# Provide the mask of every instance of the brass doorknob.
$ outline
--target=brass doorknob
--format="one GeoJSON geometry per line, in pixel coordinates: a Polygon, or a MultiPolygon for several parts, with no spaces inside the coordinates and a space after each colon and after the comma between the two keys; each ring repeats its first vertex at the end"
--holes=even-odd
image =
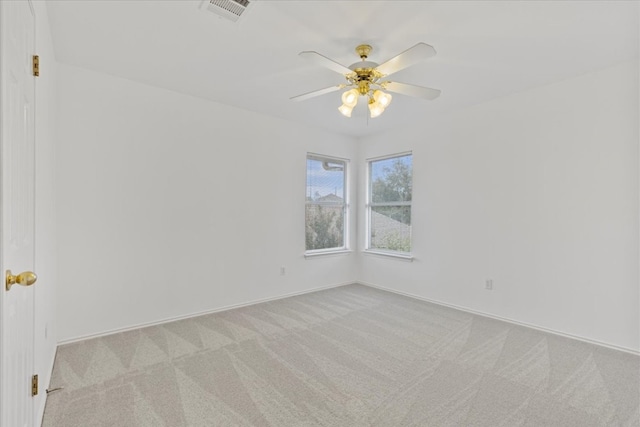
{"type": "Polygon", "coordinates": [[[11,270],[6,270],[6,289],[8,292],[15,283],[22,286],[29,286],[34,284],[37,280],[37,275],[30,271],[26,271],[21,273],[17,275],[12,275],[11,270]]]}

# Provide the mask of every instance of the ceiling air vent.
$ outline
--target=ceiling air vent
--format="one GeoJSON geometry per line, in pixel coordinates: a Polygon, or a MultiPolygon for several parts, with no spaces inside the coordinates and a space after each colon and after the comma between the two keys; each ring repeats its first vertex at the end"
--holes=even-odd
{"type": "Polygon", "coordinates": [[[248,0],[207,0],[203,2],[203,8],[205,8],[209,11],[229,20],[230,20],[236,23],[249,6],[251,2],[248,0]]]}

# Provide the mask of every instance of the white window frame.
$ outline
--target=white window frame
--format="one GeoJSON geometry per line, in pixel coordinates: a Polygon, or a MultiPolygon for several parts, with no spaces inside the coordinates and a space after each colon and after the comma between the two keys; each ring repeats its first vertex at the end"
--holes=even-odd
{"type": "Polygon", "coordinates": [[[412,249],[413,251],[412,236],[410,236],[410,242],[411,252],[406,252],[375,248],[371,248],[371,213],[373,207],[386,206],[410,206],[411,220],[413,224],[413,213],[412,209],[413,193],[413,185],[412,188],[412,201],[406,202],[380,203],[372,203],[372,165],[374,162],[407,156],[412,156],[412,181],[413,179],[413,155],[412,151],[407,151],[383,156],[366,159],[366,176],[365,233],[365,248],[364,252],[374,254],[390,256],[409,260],[413,260],[412,249]]]}
{"type": "Polygon", "coordinates": [[[349,198],[350,194],[349,189],[349,175],[350,163],[349,159],[342,158],[314,153],[309,152],[306,156],[305,161],[305,234],[306,232],[306,207],[310,205],[327,206],[342,206],[343,214],[343,244],[339,247],[320,249],[307,250],[305,240],[305,257],[312,257],[318,255],[329,255],[350,252],[349,245],[349,235],[350,224],[349,215],[350,207],[349,198]],[[306,164],[308,159],[326,162],[340,162],[344,164],[343,179],[343,183],[344,187],[343,192],[344,198],[341,204],[329,202],[310,202],[307,198],[307,187],[306,183],[308,170],[306,164]]]}

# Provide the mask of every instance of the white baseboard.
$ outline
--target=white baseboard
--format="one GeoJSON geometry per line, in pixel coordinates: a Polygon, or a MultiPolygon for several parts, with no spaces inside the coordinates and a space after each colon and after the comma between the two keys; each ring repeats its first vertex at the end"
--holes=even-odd
{"type": "Polygon", "coordinates": [[[358,283],[362,285],[390,292],[423,301],[473,314],[513,324],[526,327],[540,331],[600,346],[640,356],[640,351],[604,342],[570,334],[536,325],[502,317],[456,305],[450,304],[408,293],[377,285],[360,281],[358,283]]]}
{"type": "Polygon", "coordinates": [[[570,334],[556,330],[543,327],[536,325],[475,310],[465,307],[451,304],[436,300],[361,281],[355,281],[329,285],[257,300],[226,306],[204,311],[134,325],[127,327],[110,330],[98,333],[81,336],[63,340],[58,342],[58,346],[72,343],[88,339],[101,337],[118,333],[195,317],[253,305],[265,302],[273,301],[290,297],[343,286],[355,283],[412,298],[434,304],[497,320],[572,339],[640,356],[640,351],[580,336],[570,334]]]}
{"type": "Polygon", "coordinates": [[[195,317],[234,309],[286,298],[343,286],[356,283],[357,282],[346,282],[344,283],[334,284],[286,294],[279,295],[274,297],[265,298],[237,304],[225,306],[209,310],[202,311],[179,316],[172,317],[150,322],[142,323],[126,327],[109,330],[98,333],[85,335],[62,340],[58,342],[58,346],[69,344],[76,342],[94,338],[102,337],[114,334],[152,326],[159,325],[171,322],[195,317]]]}

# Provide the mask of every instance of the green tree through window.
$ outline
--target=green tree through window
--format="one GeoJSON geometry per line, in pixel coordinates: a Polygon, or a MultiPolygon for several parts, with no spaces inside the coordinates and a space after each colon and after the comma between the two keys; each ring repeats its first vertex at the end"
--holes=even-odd
{"type": "Polygon", "coordinates": [[[368,225],[368,249],[375,249],[389,251],[409,253],[411,249],[411,213],[412,187],[412,154],[369,161],[369,199],[367,205],[367,211],[369,218],[368,225]]]}

